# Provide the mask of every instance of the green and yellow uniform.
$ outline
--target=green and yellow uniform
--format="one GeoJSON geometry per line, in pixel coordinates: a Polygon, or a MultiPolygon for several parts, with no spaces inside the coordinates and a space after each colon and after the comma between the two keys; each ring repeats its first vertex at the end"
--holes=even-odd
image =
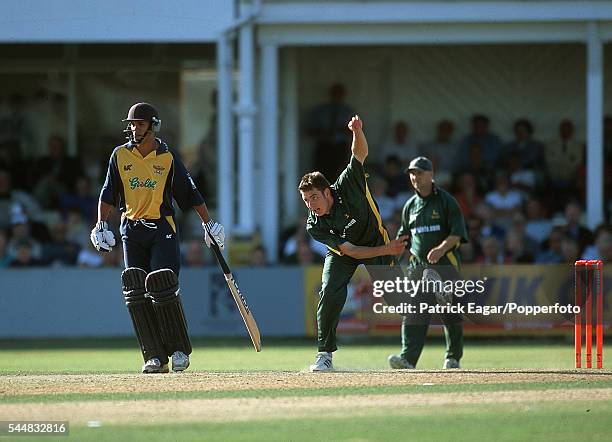
{"type": "MultiPolygon", "coordinates": [[[[442,256],[435,266],[430,265],[427,260],[427,256],[431,249],[437,246],[449,236],[458,236],[461,244],[467,242],[467,231],[464,218],[457,202],[454,197],[444,190],[437,187],[434,182],[431,194],[425,197],[421,197],[418,192],[407,201],[402,210],[401,225],[397,236],[409,234],[411,242],[409,268],[415,271],[413,277],[420,278],[420,271],[425,267],[431,267],[437,270],[444,279],[455,279],[459,277],[461,258],[458,248],[459,244],[442,256]]],[[[424,345],[430,319],[429,314],[419,315],[404,316],[402,324],[402,351],[401,356],[415,367],[424,345]]],[[[453,358],[460,361],[463,351],[463,328],[461,316],[456,314],[441,314],[444,327],[447,347],[446,358],[453,358]]]]}
{"type": "Polygon", "coordinates": [[[342,254],[339,246],[347,241],[357,246],[377,247],[389,242],[388,235],[383,225],[377,205],[368,188],[367,177],[363,164],[353,155],[348,165],[331,188],[334,201],[329,214],[318,217],[314,212],[310,212],[307,222],[307,232],[316,240],[326,245],[328,249],[322,274],[322,286],[317,311],[318,337],[318,352],[332,352],[336,350],[336,330],[347,295],[347,286],[359,264],[370,266],[390,266],[393,261],[392,255],[365,259],[356,259],[342,254]]]}

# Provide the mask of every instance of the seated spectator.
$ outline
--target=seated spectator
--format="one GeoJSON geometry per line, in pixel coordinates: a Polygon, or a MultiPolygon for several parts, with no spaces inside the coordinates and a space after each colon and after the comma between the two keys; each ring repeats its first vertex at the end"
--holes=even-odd
{"type": "Polygon", "coordinates": [[[491,170],[495,169],[498,165],[502,151],[502,145],[498,136],[489,132],[489,118],[481,114],[477,114],[472,117],[472,132],[462,140],[459,150],[459,155],[456,159],[463,168],[458,170],[464,170],[470,165],[465,163],[465,159],[470,158],[469,151],[473,145],[477,145],[481,146],[482,152],[482,160],[484,168],[491,170]]]}
{"type": "Polygon", "coordinates": [[[398,205],[395,199],[387,196],[387,182],[383,179],[379,177],[371,177],[369,181],[371,184],[371,192],[379,208],[380,215],[383,220],[391,217],[398,205]]]}
{"type": "Polygon", "coordinates": [[[411,188],[408,177],[403,170],[401,160],[396,156],[393,155],[386,158],[384,169],[384,178],[387,183],[387,196],[396,199],[398,198],[406,200],[411,192],[411,188]]]}
{"type": "Polygon", "coordinates": [[[253,267],[264,267],[268,266],[267,253],[265,247],[262,245],[258,245],[253,248],[251,252],[249,265],[253,267]]]}
{"type": "Polygon", "coordinates": [[[466,224],[468,231],[468,238],[472,248],[473,249],[474,259],[478,256],[482,254],[482,235],[481,231],[482,227],[482,223],[481,219],[475,216],[472,216],[466,219],[466,224]]]}
{"type": "Polygon", "coordinates": [[[90,182],[87,177],[82,176],[77,178],[73,190],[69,192],[64,192],[61,196],[61,208],[64,213],[73,208],[78,208],[81,212],[83,219],[88,225],[94,223],[97,219],[97,208],[98,198],[92,195],[90,182]]]}
{"type": "Polygon", "coordinates": [[[512,230],[508,232],[506,239],[506,245],[507,259],[511,262],[521,264],[534,262],[534,255],[527,250],[526,243],[523,236],[517,231],[512,230]]]}
{"type": "Polygon", "coordinates": [[[507,235],[511,233],[516,234],[519,238],[525,249],[525,252],[533,258],[539,253],[540,249],[540,245],[538,241],[529,235],[526,230],[526,219],[522,212],[515,212],[512,218],[512,222],[510,227],[506,234],[506,242],[507,240],[507,235]]]}
{"type": "Polygon", "coordinates": [[[295,232],[287,239],[282,249],[282,254],[285,260],[286,258],[297,253],[298,245],[299,242],[304,240],[308,241],[311,250],[312,250],[320,256],[323,257],[327,254],[327,247],[323,244],[313,239],[306,233],[306,223],[307,217],[304,216],[300,218],[295,228],[295,232]]]}
{"type": "Polygon", "coordinates": [[[82,168],[80,162],[77,158],[70,157],[66,152],[65,142],[63,138],[56,135],[51,135],[48,141],[48,155],[40,159],[33,168],[33,175],[35,182],[33,193],[41,205],[46,209],[59,209],[61,195],[68,190],[74,188],[77,177],[81,174],[82,168]]]}
{"type": "Polygon", "coordinates": [[[27,216],[21,210],[19,206],[16,206],[11,215],[11,233],[8,245],[8,252],[11,257],[16,257],[17,249],[17,244],[25,242],[21,240],[27,240],[30,251],[34,259],[38,261],[42,258],[42,247],[39,241],[34,238],[32,234],[32,226],[27,216]]]}
{"type": "Polygon", "coordinates": [[[484,238],[491,236],[495,236],[502,243],[505,237],[506,229],[502,226],[498,224],[495,218],[493,208],[486,203],[480,203],[476,209],[476,215],[482,222],[480,236],[484,238]]]}
{"type": "Polygon", "coordinates": [[[497,238],[493,236],[489,236],[484,239],[482,245],[482,254],[477,258],[476,262],[485,265],[506,264],[511,262],[504,254],[502,249],[501,242],[497,238]]]}
{"type": "Polygon", "coordinates": [[[520,210],[522,203],[522,196],[518,191],[510,187],[508,176],[504,171],[497,173],[495,186],[493,191],[489,192],[485,195],[485,201],[493,208],[496,221],[501,225],[507,228],[510,224],[512,219],[512,215],[515,211],[520,210]]]}
{"type": "Polygon", "coordinates": [[[571,120],[565,119],[560,122],[559,127],[559,134],[558,138],[552,140],[547,143],[545,147],[545,156],[548,174],[553,191],[551,192],[554,197],[555,206],[555,210],[561,208],[563,203],[572,195],[575,182],[576,172],[579,167],[584,161],[585,152],[584,143],[577,141],[574,137],[574,125],[571,120]]]}
{"type": "Polygon", "coordinates": [[[4,229],[10,226],[11,212],[16,205],[21,207],[23,212],[33,217],[37,216],[41,211],[39,204],[34,198],[25,192],[13,189],[11,175],[5,170],[0,169],[0,229],[4,229]]]}
{"type": "Polygon", "coordinates": [[[456,170],[455,160],[458,154],[458,145],[452,141],[452,135],[454,131],[454,124],[449,120],[441,120],[437,125],[435,139],[422,145],[420,149],[420,155],[427,157],[432,161],[437,178],[441,174],[447,174],[452,175],[456,170]]]}
{"type": "Polygon", "coordinates": [[[511,152],[507,158],[507,168],[509,176],[509,180],[512,187],[520,191],[524,199],[525,199],[539,187],[538,178],[536,173],[534,170],[526,168],[522,165],[518,152],[511,152]]]}
{"type": "Polygon", "coordinates": [[[8,240],[7,233],[4,229],[0,229],[0,269],[4,268],[9,266],[12,260],[8,253],[8,240]]]}
{"type": "Polygon", "coordinates": [[[66,237],[68,241],[78,244],[81,249],[88,248],[91,242],[89,238],[91,229],[92,228],[90,224],[85,224],[83,220],[81,210],[78,208],[71,208],[67,210],[66,219],[66,224],[67,230],[66,237]]]}
{"type": "Polygon", "coordinates": [[[457,186],[458,188],[454,195],[458,203],[465,218],[468,218],[474,215],[475,208],[482,202],[482,197],[478,190],[475,177],[470,172],[464,172],[457,178],[457,186]]]}
{"type": "Polygon", "coordinates": [[[91,244],[86,248],[80,250],[77,260],[77,266],[83,268],[115,268],[123,266],[123,259],[122,261],[123,254],[121,242],[119,242],[117,246],[113,248],[111,252],[103,253],[96,252],[91,244]]]}
{"type": "Polygon", "coordinates": [[[42,261],[34,257],[33,252],[33,248],[32,244],[30,240],[26,238],[20,238],[19,240],[15,241],[14,246],[15,254],[13,259],[10,264],[10,267],[14,268],[35,267],[39,267],[44,265],[42,261]]]}
{"type": "Polygon", "coordinates": [[[579,255],[581,255],[583,250],[590,244],[593,243],[593,234],[589,229],[583,226],[581,222],[582,214],[582,206],[576,201],[569,201],[565,207],[565,234],[571,237],[577,241],[579,248],[579,255]]]}
{"type": "Polygon", "coordinates": [[[553,227],[551,219],[547,218],[540,200],[536,198],[530,198],[527,202],[526,206],[527,220],[525,228],[526,234],[535,239],[541,245],[549,236],[553,227]]]}
{"type": "Polygon", "coordinates": [[[574,238],[566,234],[561,241],[561,248],[562,262],[569,263],[573,265],[576,261],[580,259],[580,249],[579,242],[574,238]]]}
{"type": "Polygon", "coordinates": [[[601,260],[605,262],[610,262],[612,259],[612,232],[607,226],[600,226],[596,231],[594,244],[587,247],[582,255],[582,259],[593,260],[601,260]]]}
{"type": "Polygon", "coordinates": [[[554,264],[563,262],[563,257],[561,247],[563,236],[563,228],[558,226],[553,228],[548,239],[544,242],[542,251],[536,255],[535,262],[539,264],[554,264]]]}
{"type": "Polygon", "coordinates": [[[402,167],[406,166],[411,160],[419,155],[418,149],[415,143],[410,138],[410,127],[405,121],[399,120],[394,124],[391,139],[384,144],[381,149],[382,158],[386,158],[390,156],[395,156],[399,158],[402,164],[402,167]]]}
{"type": "Polygon", "coordinates": [[[58,219],[51,227],[51,241],[42,245],[42,260],[47,264],[52,265],[75,266],[80,249],[79,245],[70,241],[66,238],[67,232],[67,225],[62,221],[58,219]]]}
{"type": "Polygon", "coordinates": [[[467,242],[469,243],[464,243],[460,245],[460,251],[463,264],[471,264],[476,262],[477,256],[474,248],[474,244],[471,242],[467,242]]]}
{"type": "MultiPolygon", "coordinates": [[[[475,178],[478,192],[481,193],[488,191],[492,181],[491,174],[494,169],[489,169],[484,166],[482,158],[482,147],[478,144],[472,144],[469,148],[467,164],[458,169],[460,173],[469,173],[475,178]]],[[[461,165],[461,162],[456,163],[461,165]]]]}
{"type": "Polygon", "coordinates": [[[526,119],[519,119],[514,124],[514,131],[515,139],[505,147],[504,152],[506,158],[514,154],[518,155],[519,162],[524,169],[537,170],[543,168],[545,164],[544,147],[542,143],[533,138],[534,129],[532,123],[526,119]]]}
{"type": "Polygon", "coordinates": [[[289,256],[286,260],[287,264],[299,265],[303,266],[323,263],[323,258],[312,250],[307,240],[303,239],[297,242],[297,252],[289,256]]]}

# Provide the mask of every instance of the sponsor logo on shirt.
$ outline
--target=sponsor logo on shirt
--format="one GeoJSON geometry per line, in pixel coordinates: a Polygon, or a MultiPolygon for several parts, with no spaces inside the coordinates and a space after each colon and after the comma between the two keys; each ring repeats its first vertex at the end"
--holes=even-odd
{"type": "Polygon", "coordinates": [[[440,219],[440,214],[434,209],[432,212],[431,218],[434,219],[440,219]]]}
{"type": "Polygon", "coordinates": [[[356,221],[353,217],[353,220],[352,218],[346,226],[345,226],[342,234],[341,237],[344,238],[346,237],[347,230],[356,223],[356,221]]]}
{"type": "Polygon", "coordinates": [[[129,179],[130,188],[131,190],[135,190],[136,188],[140,188],[155,189],[157,182],[157,181],[149,179],[148,177],[145,181],[141,181],[138,177],[133,177],[129,179]]]}
{"type": "Polygon", "coordinates": [[[432,232],[436,232],[441,230],[441,226],[438,224],[435,225],[418,227],[411,229],[411,233],[414,234],[418,234],[432,232]]]}
{"type": "Polygon", "coordinates": [[[153,165],[154,173],[161,175],[162,175],[163,170],[165,170],[166,169],[162,166],[158,165],[153,165]]]}
{"type": "Polygon", "coordinates": [[[124,171],[130,171],[132,168],[132,164],[126,164],[128,165],[124,165],[123,168],[124,171]]]}

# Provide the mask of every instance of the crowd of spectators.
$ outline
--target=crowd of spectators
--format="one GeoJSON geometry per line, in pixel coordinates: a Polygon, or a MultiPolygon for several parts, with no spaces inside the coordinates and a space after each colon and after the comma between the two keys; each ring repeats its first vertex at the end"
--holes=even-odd
{"type": "MultiPolygon", "coordinates": [[[[470,240],[461,249],[465,263],[568,263],[580,258],[610,260],[612,256],[612,230],[609,224],[602,224],[591,232],[584,224],[586,151],[584,143],[576,139],[573,121],[565,119],[559,123],[558,133],[546,142],[539,141],[532,123],[526,119],[518,119],[513,126],[514,138],[505,142],[490,130],[489,119],[484,115],[475,115],[471,121],[471,132],[460,138],[455,137],[454,122],[447,120],[440,121],[431,140],[418,143],[412,138],[409,122],[398,121],[391,125],[390,141],[376,145],[370,140],[370,155],[367,166],[370,173],[369,185],[391,237],[399,228],[401,209],[413,191],[404,170],[408,162],[419,154],[433,160],[436,184],[455,195],[466,219],[470,240]]],[[[21,98],[14,97],[0,114],[0,267],[59,266],[100,267],[122,265],[121,242],[112,253],[98,254],[89,243],[89,233],[96,219],[97,193],[102,182],[108,156],[97,158],[95,163],[68,155],[64,137],[51,133],[46,142],[46,154],[37,157],[26,153],[29,136],[21,98]]],[[[315,163],[324,167],[332,183],[348,158],[350,141],[345,124],[353,110],[343,102],[345,91],[339,84],[330,88],[330,102],[315,109],[316,118],[309,118],[307,132],[313,139],[315,163]],[[327,149],[336,164],[326,161],[327,149]]],[[[322,263],[326,248],[307,236],[304,218],[281,236],[280,262],[289,265],[305,265],[322,263]]],[[[184,232],[183,261],[185,266],[200,266],[214,263],[194,233],[200,230],[186,228],[184,232]]],[[[604,120],[605,196],[606,220],[612,209],[612,116],[604,120]]],[[[257,244],[250,253],[250,266],[266,266],[269,262],[265,248],[257,244]]],[[[119,221],[117,212],[110,221],[116,233],[119,221]]],[[[112,140],[106,148],[109,154],[113,146],[112,140]]]]}

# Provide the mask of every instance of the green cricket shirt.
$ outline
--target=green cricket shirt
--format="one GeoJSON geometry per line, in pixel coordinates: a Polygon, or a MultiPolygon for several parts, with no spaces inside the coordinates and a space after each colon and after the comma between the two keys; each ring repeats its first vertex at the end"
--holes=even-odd
{"type": "MultiPolygon", "coordinates": [[[[432,191],[427,197],[423,198],[416,192],[405,204],[402,211],[401,224],[397,236],[409,234],[411,243],[410,251],[413,256],[410,264],[417,265],[427,265],[427,255],[431,249],[437,246],[450,235],[459,236],[461,244],[467,242],[467,231],[465,221],[458,204],[454,197],[444,190],[439,188],[434,183],[432,191]]],[[[447,252],[437,263],[443,265],[453,265],[457,270],[462,260],[457,247],[447,252]]]]}
{"type": "Polygon", "coordinates": [[[338,255],[342,255],[339,246],[345,242],[349,242],[354,245],[371,247],[383,245],[389,241],[388,235],[382,223],[378,207],[369,190],[367,183],[367,175],[362,163],[355,156],[351,156],[350,162],[331,187],[334,200],[330,213],[319,217],[311,210],[307,222],[307,232],[316,240],[326,245],[330,251],[338,255]]]}

